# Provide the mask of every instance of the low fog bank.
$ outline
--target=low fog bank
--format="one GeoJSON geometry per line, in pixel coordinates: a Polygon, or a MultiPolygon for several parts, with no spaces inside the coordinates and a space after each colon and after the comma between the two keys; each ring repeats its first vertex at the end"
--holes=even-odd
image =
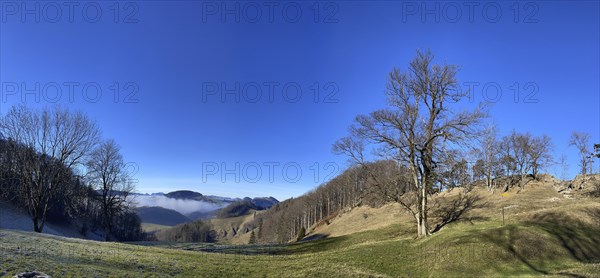
{"type": "Polygon", "coordinates": [[[146,206],[151,207],[157,206],[165,208],[174,210],[184,215],[188,215],[194,212],[206,212],[213,211],[219,209],[223,207],[228,204],[218,205],[213,203],[200,201],[192,200],[179,199],[169,198],[165,196],[153,196],[137,195],[133,197],[132,203],[137,207],[142,207],[146,206]]]}

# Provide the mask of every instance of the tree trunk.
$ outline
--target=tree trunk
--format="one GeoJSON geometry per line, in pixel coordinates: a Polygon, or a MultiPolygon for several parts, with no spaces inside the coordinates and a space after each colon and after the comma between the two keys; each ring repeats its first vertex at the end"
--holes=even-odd
{"type": "Polygon", "coordinates": [[[37,233],[41,233],[42,231],[42,229],[40,229],[39,224],[38,226],[39,221],[37,217],[38,216],[33,216],[32,219],[34,227],[34,231],[37,233]]]}
{"type": "Polygon", "coordinates": [[[508,181],[505,181],[505,182],[502,192],[505,192],[509,190],[509,186],[510,186],[508,181]]]}
{"type": "Polygon", "coordinates": [[[528,175],[524,174],[521,174],[520,184],[520,188],[519,192],[524,190],[525,189],[526,177],[528,175]]]}
{"type": "Polygon", "coordinates": [[[110,226],[111,218],[109,212],[110,214],[109,208],[108,210],[107,205],[105,205],[104,212],[104,238],[106,242],[110,241],[110,226]]]}
{"type": "Polygon", "coordinates": [[[422,237],[430,235],[427,222],[427,187],[424,183],[422,186],[421,193],[420,207],[421,218],[420,216],[421,225],[420,223],[421,230],[418,235],[422,237]]]}
{"type": "Polygon", "coordinates": [[[415,216],[416,221],[417,225],[417,237],[420,238],[422,237],[422,226],[421,215],[419,211],[415,216]]]}

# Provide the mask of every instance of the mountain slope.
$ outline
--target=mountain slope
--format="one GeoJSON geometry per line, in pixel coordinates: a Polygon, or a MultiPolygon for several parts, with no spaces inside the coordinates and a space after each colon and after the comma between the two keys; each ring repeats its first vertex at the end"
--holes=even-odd
{"type": "Polygon", "coordinates": [[[178,199],[186,199],[199,200],[203,200],[204,196],[200,193],[192,191],[186,190],[178,190],[180,191],[175,191],[165,194],[166,197],[178,199]]]}
{"type": "MultiPolygon", "coordinates": [[[[482,181],[474,183],[473,189],[469,191],[459,188],[443,192],[435,195],[430,202],[429,224],[431,229],[442,230],[452,223],[467,222],[474,225],[480,222],[489,222],[502,223],[503,216],[502,211],[504,207],[504,221],[506,225],[514,223],[523,223],[536,220],[539,216],[534,213],[557,210],[565,214],[573,206],[584,204],[595,204],[600,202],[590,194],[594,187],[592,183],[600,181],[599,176],[588,176],[588,183],[583,190],[563,190],[570,182],[560,182],[551,176],[541,175],[539,180],[529,179],[524,191],[519,192],[518,186],[504,193],[488,191],[482,181]]],[[[383,228],[390,225],[408,224],[407,229],[413,229],[414,219],[407,211],[398,204],[390,203],[385,205],[373,207],[367,206],[361,206],[339,210],[307,228],[306,237],[313,238],[339,236],[383,228]]],[[[256,233],[259,229],[260,222],[255,221],[248,224],[249,232],[254,229],[256,233]]],[[[231,242],[247,243],[247,240],[238,240],[234,238],[231,242]]],[[[285,207],[279,207],[280,212],[287,213],[285,207]]],[[[242,233],[238,233],[236,237],[248,237],[242,233]]]]}
{"type": "Polygon", "coordinates": [[[280,201],[272,197],[268,197],[256,198],[252,199],[247,197],[242,200],[232,203],[218,211],[217,217],[221,218],[236,217],[248,214],[249,212],[254,211],[269,209],[280,201]]]}
{"type": "MultiPolygon", "coordinates": [[[[8,229],[24,231],[28,232],[33,230],[33,226],[31,218],[28,216],[27,212],[17,208],[7,203],[0,201],[0,229],[8,229]]],[[[57,224],[50,222],[46,222],[43,232],[45,234],[77,238],[81,238],[93,240],[102,240],[103,237],[92,232],[88,232],[85,236],[80,233],[79,228],[72,224],[57,224]]]]}
{"type": "Polygon", "coordinates": [[[148,223],[168,226],[172,226],[190,221],[191,220],[187,217],[174,210],[169,209],[161,207],[140,207],[136,208],[136,212],[140,218],[142,223],[148,223]]]}

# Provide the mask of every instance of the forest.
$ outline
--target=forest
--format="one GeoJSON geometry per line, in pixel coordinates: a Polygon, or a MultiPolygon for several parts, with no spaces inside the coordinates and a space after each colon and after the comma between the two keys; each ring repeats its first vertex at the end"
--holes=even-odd
{"type": "Polygon", "coordinates": [[[26,211],[31,220],[32,230],[39,233],[43,232],[46,222],[50,221],[64,225],[74,225],[84,237],[89,233],[96,233],[106,240],[131,241],[144,239],[139,218],[134,212],[128,197],[135,189],[135,184],[129,174],[118,144],[113,139],[102,139],[100,128],[86,114],[57,107],[38,110],[20,105],[11,108],[0,120],[0,199],[26,211]]]}

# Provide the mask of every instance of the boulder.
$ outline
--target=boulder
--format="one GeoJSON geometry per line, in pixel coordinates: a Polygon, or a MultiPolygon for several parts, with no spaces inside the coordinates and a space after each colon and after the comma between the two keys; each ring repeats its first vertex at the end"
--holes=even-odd
{"type": "Polygon", "coordinates": [[[52,277],[42,272],[34,271],[30,271],[32,272],[26,272],[20,273],[12,277],[15,278],[48,278],[52,277]]]}

